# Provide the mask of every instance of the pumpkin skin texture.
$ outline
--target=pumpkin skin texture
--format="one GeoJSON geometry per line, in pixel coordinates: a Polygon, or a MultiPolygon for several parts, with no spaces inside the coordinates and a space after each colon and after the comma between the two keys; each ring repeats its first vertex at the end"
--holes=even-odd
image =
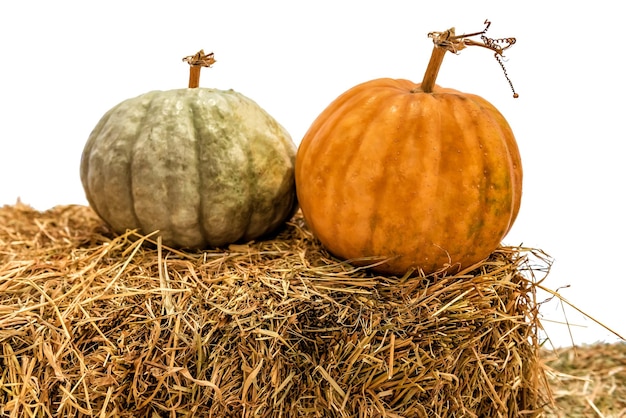
{"type": "Polygon", "coordinates": [[[520,209],[522,186],[522,167],[519,151],[511,128],[501,113],[489,102],[478,96],[436,86],[428,94],[410,80],[383,78],[362,83],[342,94],[319,115],[301,141],[296,158],[296,190],[304,218],[316,237],[335,256],[361,264],[372,264],[377,260],[388,260],[371,269],[383,274],[402,275],[411,270],[424,273],[455,273],[485,259],[496,249],[511,227],[520,209]]]}
{"type": "Polygon", "coordinates": [[[295,213],[297,206],[294,175],[296,147],[286,130],[254,101],[237,92],[203,88],[191,88],[166,91],[153,91],[122,102],[107,112],[92,131],[83,150],[80,171],[83,186],[90,205],[117,233],[123,233],[128,229],[137,229],[145,234],[158,230],[164,244],[184,248],[217,247],[237,242],[257,239],[273,232],[295,213]]]}

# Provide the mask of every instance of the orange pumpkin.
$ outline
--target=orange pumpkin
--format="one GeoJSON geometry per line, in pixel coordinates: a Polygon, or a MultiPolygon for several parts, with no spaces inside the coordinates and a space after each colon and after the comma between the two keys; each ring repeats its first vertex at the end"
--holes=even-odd
{"type": "MultiPolygon", "coordinates": [[[[484,98],[433,84],[447,46],[437,42],[423,82],[418,84],[404,79],[377,79],[360,84],[343,93],[319,115],[301,141],[297,154],[295,177],[297,194],[304,218],[314,234],[333,255],[360,264],[370,264],[375,271],[386,274],[402,275],[412,270],[428,274],[436,272],[457,272],[485,259],[497,248],[512,226],[520,208],[522,189],[522,168],[519,151],[512,130],[502,114],[484,98]]],[[[456,39],[452,28],[445,33],[448,39],[456,39]]]]}

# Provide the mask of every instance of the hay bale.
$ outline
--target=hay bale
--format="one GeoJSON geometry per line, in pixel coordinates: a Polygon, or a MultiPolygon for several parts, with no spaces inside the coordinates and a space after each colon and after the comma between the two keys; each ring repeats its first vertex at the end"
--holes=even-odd
{"type": "Polygon", "coordinates": [[[545,350],[543,356],[546,360],[548,381],[553,389],[552,394],[555,401],[554,407],[546,411],[545,418],[594,417],[626,417],[626,341],[610,344],[601,342],[580,346],[563,347],[555,350],[545,350]]]}
{"type": "Polygon", "coordinates": [[[42,213],[20,203],[0,208],[0,416],[61,416],[332,417],[497,417],[538,415],[550,397],[543,366],[539,358],[538,307],[529,255],[542,255],[534,249],[502,248],[474,269],[451,277],[382,277],[333,258],[316,242],[298,214],[276,238],[220,250],[185,252],[166,248],[154,239],[132,233],[114,237],[87,206],[61,206],[42,213]]]}

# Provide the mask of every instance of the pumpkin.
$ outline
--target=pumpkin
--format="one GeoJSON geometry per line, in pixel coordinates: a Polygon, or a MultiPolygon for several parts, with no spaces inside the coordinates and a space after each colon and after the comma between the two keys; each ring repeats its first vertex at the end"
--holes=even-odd
{"type": "Polygon", "coordinates": [[[213,56],[201,52],[185,59],[191,64],[190,88],[149,92],[121,102],[106,113],[92,131],[83,150],[80,169],[81,179],[89,205],[119,234],[133,228],[145,234],[158,230],[164,244],[176,247],[199,248],[209,246],[217,247],[241,241],[250,241],[272,233],[294,214],[297,206],[294,175],[296,147],[287,131],[254,101],[235,91],[204,88],[196,88],[199,68],[214,63],[213,56]]]}
{"type": "MultiPolygon", "coordinates": [[[[436,85],[435,80],[445,52],[458,50],[473,43],[463,37],[455,37],[453,28],[448,31],[431,33],[435,47],[422,84],[403,79],[381,78],[356,85],[338,97],[314,121],[299,145],[296,162],[296,186],[299,203],[305,220],[316,237],[336,257],[371,266],[373,271],[391,275],[443,273],[455,273],[485,259],[497,248],[512,226],[520,209],[522,189],[522,167],[518,147],[512,130],[502,114],[484,98],[436,85]]],[[[504,48],[492,47],[499,58],[504,48]]]]}

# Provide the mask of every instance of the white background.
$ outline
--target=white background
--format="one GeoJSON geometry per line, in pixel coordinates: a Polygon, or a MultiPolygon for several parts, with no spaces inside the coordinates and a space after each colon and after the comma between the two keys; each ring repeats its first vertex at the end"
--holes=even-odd
{"type": "MultiPolygon", "coordinates": [[[[17,197],[41,211],[59,204],[86,204],[78,173],[81,151],[90,132],[103,113],[122,100],[150,91],[186,87],[189,66],[180,60],[202,48],[214,52],[218,62],[210,69],[202,69],[201,87],[232,88],[255,100],[288,129],[297,144],[316,115],[335,97],[357,83],[380,77],[406,78],[420,82],[433,46],[426,33],[456,26],[457,34],[483,30],[485,18],[492,20],[489,37],[517,37],[517,44],[506,53],[506,67],[521,98],[514,100],[501,69],[489,51],[469,47],[457,56],[447,53],[437,84],[481,95],[494,104],[507,117],[516,135],[524,162],[525,177],[522,210],[505,243],[542,249],[555,259],[544,285],[559,292],[576,306],[625,337],[624,308],[625,282],[623,240],[626,232],[624,193],[624,83],[623,18],[617,2],[598,0],[593,2],[411,1],[234,1],[30,1],[0,2],[0,205],[16,203],[17,197]]],[[[569,328],[576,344],[618,340],[610,331],[557,302],[542,305],[545,326],[554,345],[570,345],[569,328]],[[568,319],[574,326],[551,323],[568,319]]]]}

